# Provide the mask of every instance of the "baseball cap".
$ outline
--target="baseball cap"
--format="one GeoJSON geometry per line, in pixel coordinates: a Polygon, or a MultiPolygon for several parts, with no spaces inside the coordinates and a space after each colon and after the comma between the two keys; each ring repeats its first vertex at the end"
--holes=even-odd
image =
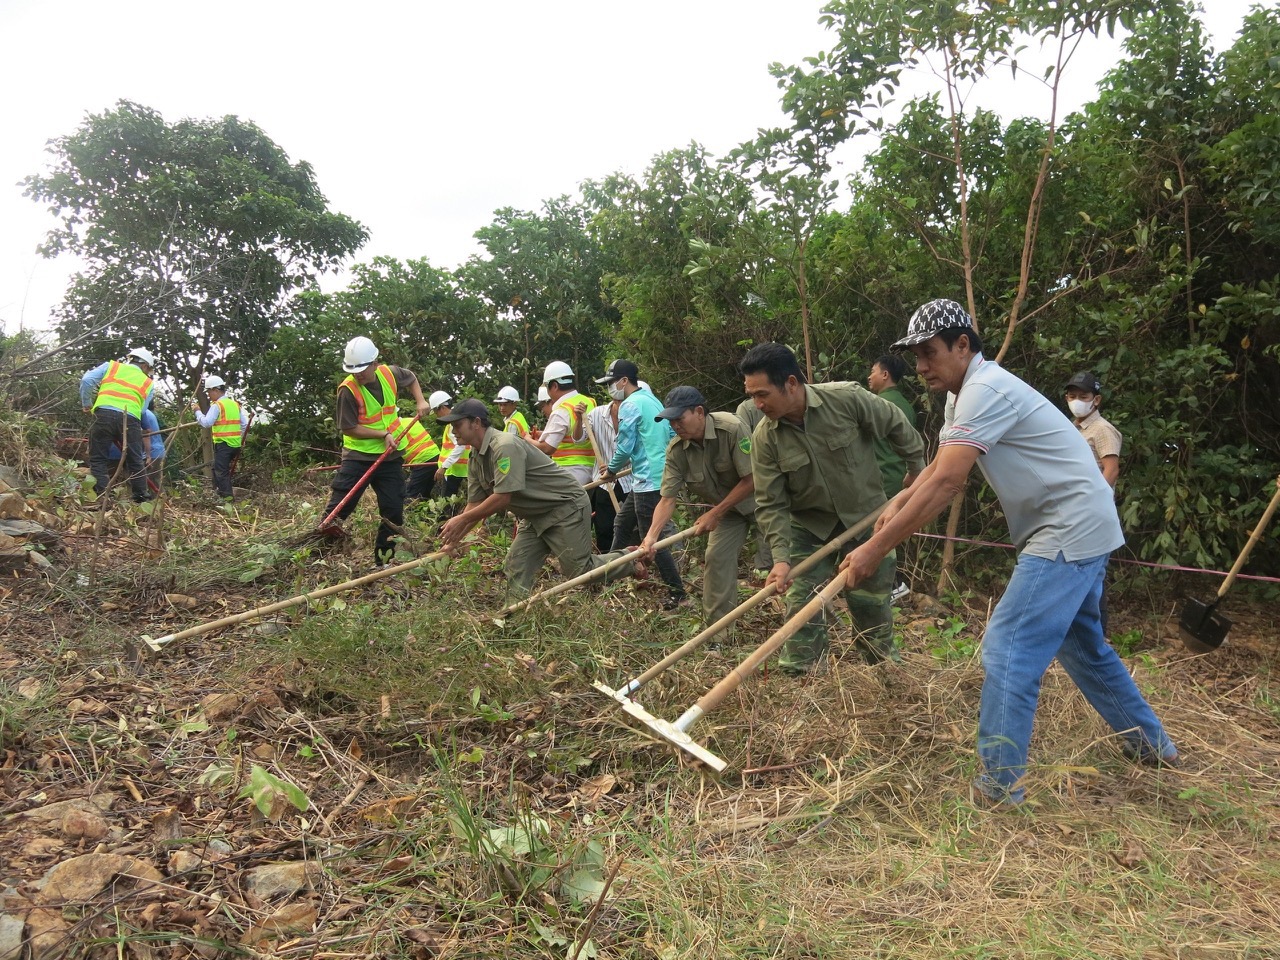
{"type": "Polygon", "coordinates": [[[1102,384],[1092,372],[1088,371],[1082,371],[1075,374],[1066,384],[1064,389],[1073,387],[1082,390],[1095,394],[1100,394],[1102,391],[1102,384]]]}
{"type": "Polygon", "coordinates": [[[639,377],[638,367],[634,362],[623,359],[616,359],[609,364],[603,377],[595,379],[595,383],[600,384],[612,383],[624,377],[636,383],[639,377]]]}
{"type": "Polygon", "coordinates": [[[955,301],[944,299],[936,299],[919,307],[914,313],[909,321],[907,335],[892,344],[892,349],[901,350],[929,340],[941,331],[953,329],[973,328],[973,322],[965,308],[955,301]]]}
{"type": "Polygon", "coordinates": [[[664,402],[665,406],[655,417],[655,421],[679,419],[687,411],[698,406],[706,407],[707,403],[702,394],[693,386],[683,385],[673,388],[667,395],[664,402]]]}
{"type": "Polygon", "coordinates": [[[443,423],[452,423],[463,419],[474,418],[479,418],[489,421],[490,417],[487,406],[478,399],[471,398],[462,401],[451,408],[450,413],[436,418],[443,423]]]}

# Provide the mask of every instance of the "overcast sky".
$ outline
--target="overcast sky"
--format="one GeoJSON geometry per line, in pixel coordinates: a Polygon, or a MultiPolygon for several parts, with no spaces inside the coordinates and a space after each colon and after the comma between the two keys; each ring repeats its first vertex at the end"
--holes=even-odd
{"type": "MultiPolygon", "coordinates": [[[[126,98],[157,110],[168,120],[233,114],[256,123],[295,160],[309,161],[332,208],[360,220],[372,235],[357,260],[385,254],[451,268],[478,250],[472,236],[502,206],[536,210],[542,201],[619,170],[639,175],[654,155],[696,140],[718,155],[783,119],[769,62],[797,63],[832,42],[817,22],[820,0],[652,0],[642,3],[601,0],[491,0],[481,3],[376,0],[354,3],[224,0],[220,3],[126,0],[0,0],[0,325],[44,329],[76,266],[66,258],[45,261],[34,250],[55,221],[16,184],[47,165],[46,141],[73,132],[85,118],[126,98]]],[[[1116,44],[1103,44],[1071,67],[1067,107],[1078,107],[1119,54],[1116,44]]],[[[1247,0],[1210,0],[1209,28],[1217,49],[1230,45],[1250,4],[1247,0]]],[[[993,99],[1022,113],[1046,114],[1036,90],[1024,84],[993,99]]]]}

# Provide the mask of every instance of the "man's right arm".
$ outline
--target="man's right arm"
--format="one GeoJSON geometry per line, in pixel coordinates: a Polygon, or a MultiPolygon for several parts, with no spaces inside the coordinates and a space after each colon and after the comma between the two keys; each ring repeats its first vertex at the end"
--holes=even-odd
{"type": "Polygon", "coordinates": [[[80,384],[80,397],[84,411],[89,413],[96,398],[96,394],[110,364],[105,362],[83,374],[80,384]]]}

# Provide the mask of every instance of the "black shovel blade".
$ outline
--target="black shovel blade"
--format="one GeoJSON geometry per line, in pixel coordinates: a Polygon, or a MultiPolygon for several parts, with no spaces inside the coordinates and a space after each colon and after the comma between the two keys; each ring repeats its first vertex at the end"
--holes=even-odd
{"type": "Polygon", "coordinates": [[[1179,631],[1185,646],[1190,650],[1197,653],[1209,653],[1220,647],[1231,629],[1232,623],[1226,616],[1216,611],[1216,602],[1206,604],[1194,599],[1186,599],[1180,612],[1179,631]]]}

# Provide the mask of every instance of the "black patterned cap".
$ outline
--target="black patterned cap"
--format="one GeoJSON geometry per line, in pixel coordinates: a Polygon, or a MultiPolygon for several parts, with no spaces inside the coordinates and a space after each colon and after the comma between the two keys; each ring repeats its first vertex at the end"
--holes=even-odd
{"type": "Polygon", "coordinates": [[[941,331],[955,329],[973,329],[973,321],[965,309],[957,302],[945,299],[936,299],[919,307],[910,319],[906,336],[892,344],[892,349],[901,350],[929,340],[941,331]]]}
{"type": "Polygon", "coordinates": [[[1073,387],[1094,394],[1101,394],[1102,390],[1102,384],[1092,372],[1086,371],[1081,371],[1068,380],[1065,386],[1068,389],[1073,387]]]}

